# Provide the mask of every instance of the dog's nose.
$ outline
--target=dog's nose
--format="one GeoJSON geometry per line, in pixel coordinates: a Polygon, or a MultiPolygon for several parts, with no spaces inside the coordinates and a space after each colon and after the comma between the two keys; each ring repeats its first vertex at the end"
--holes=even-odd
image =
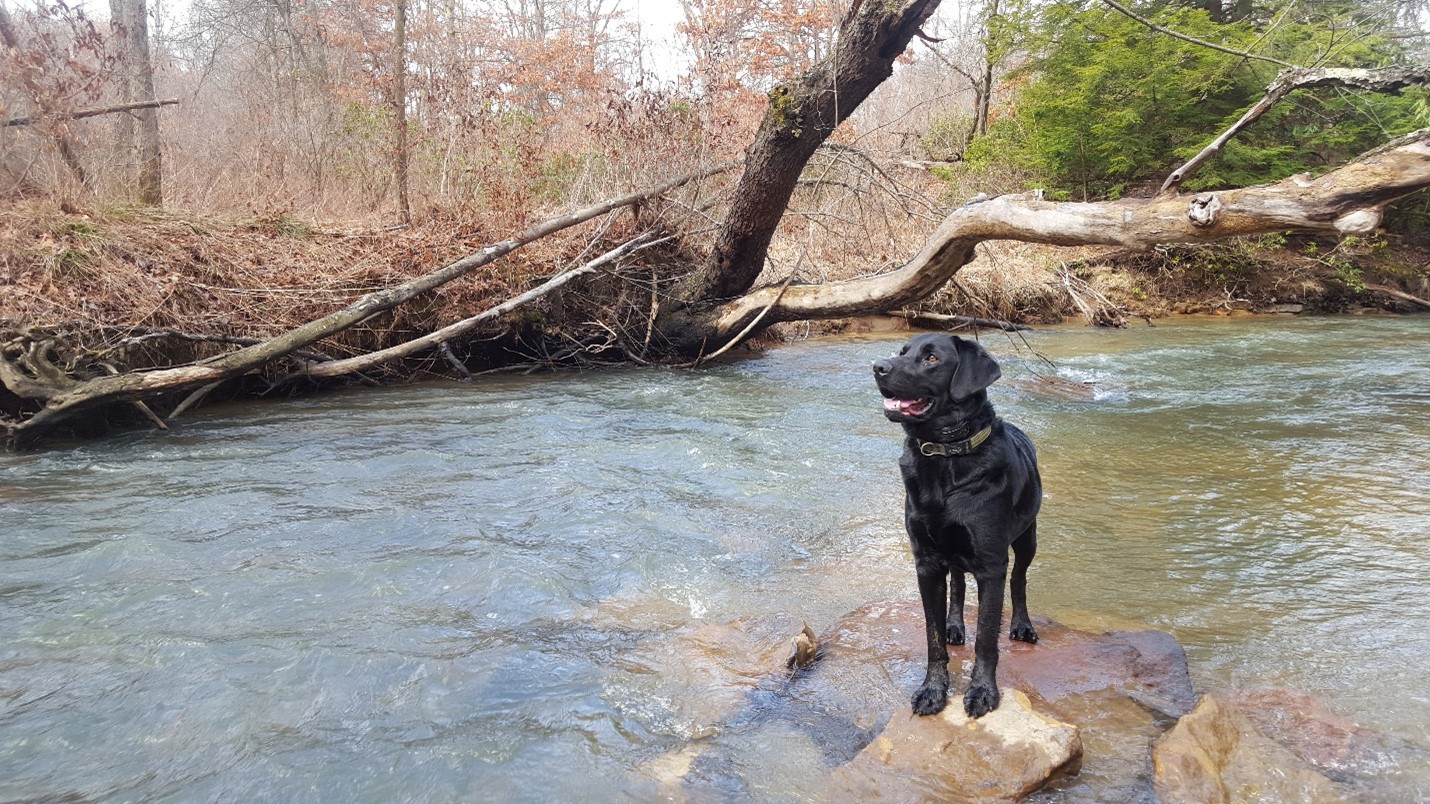
{"type": "Polygon", "coordinates": [[[892,367],[891,362],[887,359],[882,359],[874,362],[872,366],[873,372],[878,376],[883,376],[888,374],[892,367]]]}

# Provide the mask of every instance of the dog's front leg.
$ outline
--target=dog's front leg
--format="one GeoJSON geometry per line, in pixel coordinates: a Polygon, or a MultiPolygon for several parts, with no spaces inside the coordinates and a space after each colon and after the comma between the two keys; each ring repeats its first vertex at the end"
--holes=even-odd
{"type": "Polygon", "coordinates": [[[964,626],[965,584],[964,571],[957,569],[950,571],[951,592],[948,610],[947,625],[947,645],[965,645],[966,637],[964,626]]]}
{"type": "Polygon", "coordinates": [[[996,673],[999,655],[998,641],[1001,629],[1001,616],[1006,570],[1006,565],[994,573],[975,573],[978,588],[979,608],[974,649],[975,659],[968,688],[964,697],[965,713],[972,718],[980,717],[997,708],[1001,699],[996,680],[996,673]]]}
{"type": "Polygon", "coordinates": [[[919,588],[925,617],[928,660],[926,676],[921,686],[912,698],[912,708],[916,715],[931,715],[939,712],[945,707],[949,682],[945,607],[947,603],[947,568],[930,561],[919,561],[916,568],[919,588]]]}

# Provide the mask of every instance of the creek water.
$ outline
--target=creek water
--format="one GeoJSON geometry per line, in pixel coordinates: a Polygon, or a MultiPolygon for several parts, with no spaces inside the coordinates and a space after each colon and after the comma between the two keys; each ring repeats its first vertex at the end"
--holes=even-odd
{"type": "MultiPolygon", "coordinates": [[[[897,335],[805,341],[712,369],[612,371],[356,391],[207,409],[168,434],[139,433],[0,460],[0,799],[217,800],[599,800],[653,797],[650,764],[704,737],[680,712],[709,692],[653,665],[642,645],[688,623],[794,616],[820,630],[867,600],[917,596],[902,526],[898,428],[884,419],[868,366],[902,340],[897,335]]],[[[1197,688],[1285,686],[1312,692],[1361,724],[1422,747],[1430,744],[1427,501],[1430,467],[1430,327],[1424,317],[1182,320],[1112,332],[1065,326],[1018,337],[982,336],[1006,367],[993,402],[1038,443],[1047,493],[1030,584],[1031,609],[1074,626],[1166,628],[1186,646],[1197,688]],[[1092,399],[1056,399],[1019,385],[1036,372],[1097,384],[1092,399]]],[[[795,801],[821,773],[820,759],[754,729],[725,746],[749,797],[795,801]]],[[[1406,799],[1430,797],[1430,768],[1384,768],[1406,799]]]]}

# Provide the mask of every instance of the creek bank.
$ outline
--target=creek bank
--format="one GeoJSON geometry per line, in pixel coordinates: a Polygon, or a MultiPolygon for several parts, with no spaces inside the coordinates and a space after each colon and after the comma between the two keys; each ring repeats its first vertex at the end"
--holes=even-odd
{"type": "MultiPolygon", "coordinates": [[[[970,723],[954,703],[938,717],[916,718],[908,710],[908,698],[924,675],[923,615],[918,601],[878,601],[852,611],[818,636],[818,661],[795,674],[782,669],[803,624],[790,617],[768,622],[694,623],[663,633],[652,632],[642,651],[654,671],[678,673],[695,704],[672,706],[672,730],[691,742],[654,761],[641,773],[665,794],[746,794],[726,732],[766,731],[816,764],[803,786],[813,799],[956,800],[1014,800],[1045,789],[1070,800],[1237,800],[1251,790],[1277,791],[1299,800],[1344,800],[1376,795],[1375,772],[1403,761],[1411,751],[1332,712],[1309,694],[1284,690],[1228,691],[1196,696],[1183,649],[1169,633],[1152,630],[1081,631],[1035,616],[1040,642],[1035,645],[1000,640],[999,680],[1004,702],[991,716],[970,723]]],[[[950,646],[955,693],[965,684],[973,648],[950,646]]]]}
{"type": "MultiPolygon", "coordinates": [[[[0,358],[0,426],[27,422],[45,406],[45,398],[81,381],[210,361],[329,313],[360,295],[401,285],[431,266],[479,248],[513,225],[435,216],[401,232],[326,231],[281,214],[241,221],[138,209],[66,211],[43,201],[0,205],[0,358]]],[[[1411,236],[1378,235],[1357,240],[1277,235],[1207,246],[1166,248],[1136,253],[991,241],[946,287],[919,305],[923,313],[955,314],[1020,323],[1054,323],[1092,311],[1108,322],[1181,313],[1281,312],[1322,313],[1374,308],[1406,312],[1430,310],[1430,252],[1411,236]]],[[[306,366],[393,347],[513,297],[591,245],[573,234],[541,241],[525,251],[319,340],[309,348],[190,393],[148,396],[152,410],[124,400],[83,410],[59,430],[91,438],[111,427],[148,426],[198,402],[308,391],[326,382],[301,376],[306,366]]],[[[407,380],[498,371],[655,362],[671,356],[647,351],[652,339],[643,295],[631,331],[646,330],[639,350],[618,349],[610,326],[595,326],[612,309],[632,306],[626,285],[590,278],[548,295],[437,350],[423,351],[351,381],[407,380]]],[[[858,321],[777,324],[772,338],[863,328],[858,321]]],[[[649,252],[652,275],[686,259],[676,252],[649,252]]]]}

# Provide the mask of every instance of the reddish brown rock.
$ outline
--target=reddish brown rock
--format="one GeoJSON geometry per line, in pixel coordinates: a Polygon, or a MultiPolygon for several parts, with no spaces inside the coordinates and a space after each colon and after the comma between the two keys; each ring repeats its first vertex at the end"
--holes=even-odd
{"type": "MultiPolygon", "coordinates": [[[[1033,618],[1041,640],[1036,645],[1008,641],[1004,624],[998,677],[1001,688],[1023,690],[1035,711],[1079,727],[1085,752],[1080,776],[1055,784],[1094,792],[1105,801],[1146,798],[1151,794],[1150,744],[1195,701],[1181,647],[1168,633],[1153,631],[1118,631],[1095,634],[1067,628],[1043,618],[1033,618]]],[[[845,616],[820,639],[824,657],[789,692],[807,707],[845,718],[857,727],[876,732],[889,717],[909,713],[909,697],[923,679],[925,656],[922,610],[917,600],[873,602],[845,616]]],[[[951,646],[951,708],[957,708],[972,660],[972,645],[951,646]]]]}
{"type": "Polygon", "coordinates": [[[1383,736],[1357,725],[1344,716],[1332,711],[1320,700],[1305,692],[1282,689],[1236,690],[1223,696],[1251,720],[1257,729],[1333,780],[1345,781],[1363,774],[1368,767],[1398,764],[1401,754],[1410,753],[1405,746],[1397,745],[1383,736]]]}
{"type": "Polygon", "coordinates": [[[1347,792],[1277,742],[1260,733],[1251,719],[1218,695],[1207,695],[1167,733],[1157,740],[1153,750],[1154,784],[1158,801],[1168,804],[1191,804],[1250,801],[1281,802],[1339,802],[1352,800],[1347,792]]]}

